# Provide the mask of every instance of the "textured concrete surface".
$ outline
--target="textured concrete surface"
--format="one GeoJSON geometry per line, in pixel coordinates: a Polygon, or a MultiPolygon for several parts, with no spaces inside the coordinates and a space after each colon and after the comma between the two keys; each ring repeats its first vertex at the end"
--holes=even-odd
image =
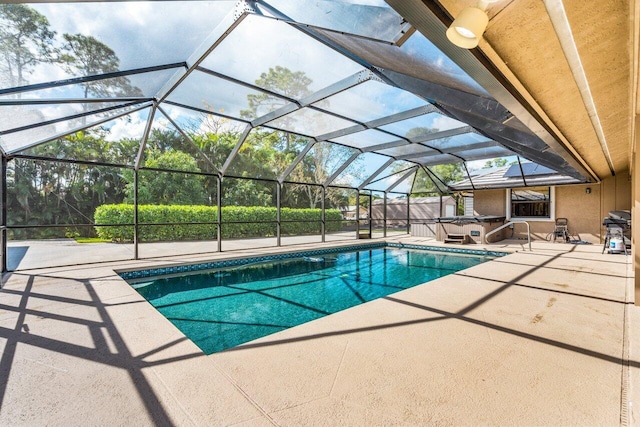
{"type": "MultiPolygon", "coordinates": [[[[93,263],[109,261],[125,261],[134,259],[134,245],[127,243],[78,243],[73,239],[52,239],[48,240],[13,241],[8,242],[8,259],[7,264],[9,271],[53,267],[63,265],[73,265],[83,263],[93,263]]],[[[194,255],[201,255],[216,252],[218,247],[217,240],[210,241],[162,242],[139,243],[139,258],[145,259],[189,254],[194,255]]],[[[260,248],[271,248],[275,251],[277,244],[276,238],[222,240],[222,250],[226,252],[260,248]]],[[[321,235],[311,236],[286,236],[281,239],[282,246],[295,246],[313,243],[321,244],[321,235]]],[[[325,242],[356,242],[355,231],[326,234],[325,242]]],[[[382,237],[382,232],[374,232],[374,238],[382,237]]]]}
{"type": "MultiPolygon", "coordinates": [[[[638,423],[640,371],[640,309],[629,304],[629,262],[624,255],[601,255],[599,247],[538,243],[532,252],[518,252],[437,280],[207,357],[112,271],[113,269],[164,264],[199,259],[193,256],[17,272],[7,275],[0,297],[0,425],[284,425],[632,425],[638,423]]],[[[499,245],[506,250],[521,250],[520,243],[499,245]]],[[[207,255],[208,260],[229,255],[207,255]]]]}

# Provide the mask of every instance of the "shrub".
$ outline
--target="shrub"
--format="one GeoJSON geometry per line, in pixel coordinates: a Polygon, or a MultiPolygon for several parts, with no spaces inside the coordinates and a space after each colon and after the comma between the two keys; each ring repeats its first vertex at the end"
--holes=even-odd
{"type": "MultiPolygon", "coordinates": [[[[211,240],[217,238],[217,207],[194,205],[139,205],[138,211],[139,219],[139,228],[139,241],[211,240]],[[167,223],[187,223],[189,222],[201,223],[197,224],[161,225],[167,223]]],[[[273,207],[255,207],[227,206],[222,208],[222,238],[274,237],[276,230],[277,209],[273,207]]],[[[118,242],[132,241],[134,232],[133,222],[134,206],[129,204],[112,204],[99,206],[94,214],[96,234],[102,239],[118,242]]],[[[281,235],[303,235],[320,233],[321,209],[303,209],[281,208],[282,229],[281,235]]],[[[326,233],[341,230],[341,213],[336,209],[325,210],[326,224],[326,233]]]]}

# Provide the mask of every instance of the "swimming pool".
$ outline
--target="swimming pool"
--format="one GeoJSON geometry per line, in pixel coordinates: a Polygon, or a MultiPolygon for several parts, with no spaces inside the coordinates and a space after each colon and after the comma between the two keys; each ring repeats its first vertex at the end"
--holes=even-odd
{"type": "Polygon", "coordinates": [[[330,252],[289,254],[283,259],[263,259],[271,257],[259,257],[216,269],[150,278],[128,278],[129,283],[161,313],[207,354],[224,350],[247,342],[432,280],[481,263],[503,254],[489,253],[474,253],[457,254],[377,245],[373,247],[347,251],[334,250],[330,252]]]}

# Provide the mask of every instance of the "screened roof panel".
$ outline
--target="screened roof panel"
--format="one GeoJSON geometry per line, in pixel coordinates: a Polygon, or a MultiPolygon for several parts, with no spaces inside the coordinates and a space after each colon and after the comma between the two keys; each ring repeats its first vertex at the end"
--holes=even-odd
{"type": "Polygon", "coordinates": [[[286,101],[266,94],[199,71],[193,71],[179,87],[170,94],[166,100],[240,119],[252,120],[269,112],[288,104],[286,101]]]}
{"type": "Polygon", "coordinates": [[[463,160],[454,156],[446,154],[437,154],[433,155],[428,155],[430,156],[412,158],[411,161],[427,166],[442,164],[448,164],[461,163],[463,160]]]}
{"type": "MultiPolygon", "coordinates": [[[[418,32],[399,45],[393,44],[410,26],[381,0],[348,0],[243,2],[239,1],[174,1],[108,2],[4,3],[0,8],[0,25],[4,37],[0,50],[0,106],[0,130],[0,146],[11,153],[52,140],[62,141],[64,135],[112,119],[124,110],[107,111],[78,118],[73,115],[95,112],[100,108],[117,106],[119,102],[164,100],[160,107],[178,129],[185,132],[220,167],[249,122],[263,126],[266,135],[276,130],[289,133],[285,141],[332,138],[335,149],[314,148],[318,153],[331,152],[336,162],[353,148],[429,164],[472,161],[513,154],[495,141],[571,176],[580,174],[534,133],[494,124],[510,117],[510,113],[418,32]],[[8,35],[19,27],[10,10],[33,12],[42,19],[37,31],[16,44],[8,35]],[[493,140],[466,131],[467,124],[445,116],[445,112],[466,121],[493,140]],[[443,113],[423,113],[432,109],[430,101],[442,106],[443,113]],[[129,75],[142,67],[157,70],[129,75]],[[389,123],[418,113],[423,115],[389,123]],[[40,100],[49,105],[34,106],[40,100]],[[402,144],[406,138],[415,144],[402,144]]],[[[100,127],[105,141],[127,140],[146,126],[139,113],[130,114],[127,125],[121,123],[100,127]]],[[[263,159],[270,169],[259,176],[277,176],[298,150],[274,148],[274,158],[263,159]]],[[[341,173],[340,180],[356,176],[357,161],[341,173]]],[[[325,180],[341,167],[327,168],[326,164],[319,169],[325,180]]],[[[153,125],[153,138],[161,136],[160,127],[153,125]]],[[[281,144],[279,137],[269,137],[269,144],[281,144]]],[[[241,158],[233,171],[242,173],[241,158]]]]}
{"type": "Polygon", "coordinates": [[[407,144],[401,146],[380,150],[376,152],[378,153],[394,157],[398,157],[408,155],[415,155],[423,153],[427,155],[434,153],[438,153],[436,151],[424,146],[420,144],[407,144]]]}
{"type": "MultiPolygon", "coordinates": [[[[405,177],[406,177],[411,169],[404,169],[404,168],[391,175],[380,175],[385,177],[381,179],[377,179],[365,186],[365,189],[369,190],[378,191],[386,191],[392,186],[396,184],[405,177]]],[[[416,174],[414,173],[410,175],[408,182],[409,182],[409,186],[412,181],[412,177],[416,174]]],[[[403,192],[401,188],[395,187],[393,191],[403,192]]],[[[399,187],[403,184],[398,184],[399,187]]]]}
{"type": "Polygon", "coordinates": [[[192,138],[196,138],[215,135],[215,139],[225,138],[233,141],[237,141],[239,136],[246,126],[245,123],[222,117],[165,103],[161,103],[159,108],[164,111],[170,119],[175,122],[178,127],[192,138]]]}
{"type": "MultiPolygon", "coordinates": [[[[70,116],[88,113],[90,113],[96,110],[109,109],[116,107],[121,107],[126,103],[122,102],[96,102],[93,103],[34,104],[6,105],[0,105],[0,132],[3,132],[27,126],[42,124],[44,122],[60,120],[70,116]]],[[[69,122],[68,120],[64,120],[66,126],[69,122]]],[[[75,119],[80,121],[83,119],[75,119]]]]}
{"type": "Polygon", "coordinates": [[[332,139],[334,142],[358,148],[364,148],[376,145],[390,142],[398,140],[397,136],[392,135],[372,129],[368,129],[363,131],[354,133],[337,138],[332,139]]]}
{"type": "Polygon", "coordinates": [[[456,155],[463,158],[467,161],[473,160],[490,159],[501,157],[511,156],[515,153],[501,146],[495,146],[493,147],[489,147],[470,150],[457,152],[456,155]]]}
{"type": "Polygon", "coordinates": [[[340,34],[322,30],[318,30],[322,35],[371,64],[386,70],[391,70],[403,74],[469,93],[485,97],[489,97],[486,91],[419,32],[415,32],[401,47],[364,39],[346,34],[340,34]]]}
{"type": "Polygon", "coordinates": [[[391,191],[402,193],[407,193],[407,194],[411,192],[411,189],[414,182],[415,181],[416,173],[413,173],[406,178],[404,179],[395,186],[391,191]]]}
{"type": "Polygon", "coordinates": [[[493,141],[483,135],[470,132],[468,133],[457,135],[450,137],[431,140],[423,142],[424,144],[442,151],[449,152],[456,152],[464,150],[466,146],[474,144],[493,141]]]}
{"type": "Polygon", "coordinates": [[[21,131],[0,135],[0,144],[6,152],[14,152],[46,141],[87,127],[105,121],[110,117],[114,117],[125,112],[135,109],[134,105],[110,111],[106,113],[95,114],[77,119],[65,121],[33,128],[21,131]]]}
{"type": "Polygon", "coordinates": [[[438,113],[430,113],[386,125],[380,128],[409,139],[419,139],[435,132],[458,128],[466,126],[466,124],[438,113]]]}
{"type": "Polygon", "coordinates": [[[356,124],[355,123],[315,110],[308,108],[303,108],[267,123],[267,126],[304,135],[313,136],[317,136],[338,130],[347,128],[356,124]]]}
{"type": "Polygon", "coordinates": [[[326,110],[348,117],[361,122],[366,122],[429,104],[426,101],[406,91],[375,80],[369,80],[317,103],[315,105],[326,110]]]}
{"type": "Polygon", "coordinates": [[[386,156],[370,153],[362,153],[331,183],[335,185],[343,185],[355,187],[359,187],[369,176],[385,164],[390,159],[386,156]]]}
{"type": "Polygon", "coordinates": [[[308,152],[285,180],[290,181],[322,184],[338,170],[357,150],[327,142],[318,142],[308,152]]]}
{"type": "Polygon", "coordinates": [[[411,191],[413,193],[442,193],[446,192],[446,190],[441,182],[438,182],[438,180],[430,176],[423,168],[419,168],[416,173],[416,174],[411,191]]]}
{"type": "MultiPolygon", "coordinates": [[[[48,26],[40,26],[39,40],[53,48],[48,56],[34,55],[33,65],[21,67],[23,78],[20,82],[19,72],[15,67],[1,68],[0,87],[19,86],[69,78],[185,61],[221,19],[233,9],[235,2],[228,1],[166,2],[142,2],[123,2],[116,7],[110,2],[37,3],[27,5],[47,20],[48,26]]],[[[13,28],[1,19],[0,26],[15,34],[13,28]]],[[[36,51],[34,42],[27,41],[25,47],[32,52],[36,51]]],[[[11,56],[21,50],[12,42],[11,56]]],[[[23,34],[22,43],[30,37],[23,34]]],[[[13,5],[17,8],[26,5],[13,5]]]]}
{"type": "Polygon", "coordinates": [[[300,99],[355,73],[362,71],[363,67],[305,34],[287,23],[250,14],[239,24],[201,64],[202,67],[230,76],[237,79],[296,99],[300,99]],[[332,63],[331,67],[323,66],[332,63]]]}
{"type": "Polygon", "coordinates": [[[102,79],[82,84],[70,84],[42,89],[38,89],[0,95],[0,100],[20,98],[25,99],[76,99],[81,100],[87,98],[107,100],[114,97],[153,97],[171,76],[177,71],[176,67],[169,69],[130,75],[114,78],[102,79]]]}
{"type": "Polygon", "coordinates": [[[133,165],[136,158],[150,111],[150,107],[133,113],[129,116],[123,116],[89,128],[85,130],[70,134],[22,151],[21,154],[62,159],[69,159],[85,161],[104,162],[123,165],[133,165]]]}
{"type": "MultiPolygon", "coordinates": [[[[197,165],[200,171],[212,173],[218,172],[213,164],[193,142],[184,137],[165,115],[160,111],[156,111],[150,131],[149,135],[146,142],[141,166],[158,167],[153,164],[149,165],[147,161],[151,159],[157,160],[161,154],[171,152],[177,152],[186,153],[197,165]]],[[[164,166],[169,169],[176,170],[183,170],[192,171],[191,166],[186,162],[177,162],[173,161],[170,166],[164,166]]]]}
{"type": "Polygon", "coordinates": [[[415,164],[402,160],[398,160],[393,162],[377,175],[374,178],[370,183],[365,186],[365,189],[372,190],[385,191],[389,185],[392,185],[400,176],[393,177],[397,174],[401,175],[407,173],[415,164]]]}
{"type": "Polygon", "coordinates": [[[260,127],[251,130],[251,131],[227,170],[226,174],[234,176],[274,179],[279,178],[284,171],[292,164],[298,155],[310,141],[308,138],[280,131],[260,127]]]}
{"type": "MultiPolygon", "coordinates": [[[[341,32],[368,37],[389,42],[394,42],[405,32],[410,28],[409,24],[383,1],[373,2],[369,1],[364,4],[358,4],[358,2],[336,1],[323,1],[310,3],[305,3],[298,0],[271,0],[266,2],[282,14],[297,22],[341,32]]],[[[269,9],[258,2],[257,8],[269,17],[269,9]]]]}

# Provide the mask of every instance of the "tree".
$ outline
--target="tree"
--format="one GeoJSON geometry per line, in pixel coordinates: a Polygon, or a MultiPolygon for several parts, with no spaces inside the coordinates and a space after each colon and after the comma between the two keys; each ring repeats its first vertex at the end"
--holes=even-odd
{"type": "Polygon", "coordinates": [[[262,186],[261,186],[259,181],[238,179],[233,185],[228,185],[228,180],[223,182],[224,195],[223,196],[224,204],[228,206],[273,206],[273,198],[270,192],[262,186]]]}
{"type": "MultiPolygon", "coordinates": [[[[256,85],[267,90],[281,94],[289,98],[299,99],[309,95],[313,92],[307,87],[313,82],[303,71],[294,72],[287,68],[279,65],[274,68],[269,68],[268,72],[263,72],[255,82],[256,85]]],[[[264,93],[260,94],[251,94],[247,95],[248,102],[250,109],[241,111],[242,117],[252,118],[256,117],[260,108],[268,112],[273,111],[289,103],[284,99],[264,93]]]]}
{"type": "MultiPolygon", "coordinates": [[[[287,68],[279,65],[274,68],[269,68],[268,72],[263,72],[255,82],[256,85],[263,88],[283,95],[289,98],[300,99],[313,93],[308,87],[313,81],[302,71],[298,71],[294,72],[287,68]]],[[[263,113],[264,114],[275,110],[289,103],[286,99],[273,96],[267,93],[251,94],[247,95],[249,109],[241,111],[241,116],[245,118],[252,119],[263,113]]],[[[285,150],[289,151],[291,142],[291,134],[285,133],[285,150]]],[[[291,119],[284,117],[280,119],[285,128],[291,119]]]]}
{"type": "MultiPolygon", "coordinates": [[[[207,200],[202,184],[203,178],[199,175],[170,172],[146,171],[142,170],[140,176],[138,190],[138,204],[189,205],[205,204],[207,200]]],[[[196,172],[200,172],[196,162],[189,154],[176,150],[170,150],[162,153],[157,150],[150,150],[145,161],[145,167],[150,168],[196,172]]],[[[127,176],[129,184],[126,185],[126,202],[133,203],[134,190],[132,177],[127,176]]],[[[132,171],[128,171],[127,175],[132,175],[132,171]]]]}
{"type": "Polygon", "coordinates": [[[496,159],[486,161],[484,167],[483,165],[483,169],[491,168],[496,167],[502,167],[506,166],[508,162],[507,159],[503,158],[494,158],[496,159]]]}
{"type": "MultiPolygon", "coordinates": [[[[89,76],[115,72],[119,70],[119,59],[113,50],[93,37],[80,34],[73,35],[65,33],[63,36],[64,42],[57,60],[66,71],[74,75],[89,76]]],[[[83,83],[84,91],[84,98],[88,98],[90,94],[97,97],[122,96],[142,96],[141,92],[137,87],[132,87],[128,78],[123,77],[93,81],[83,83]]]]}
{"type": "Polygon", "coordinates": [[[53,51],[53,41],[56,33],[50,30],[47,18],[29,6],[22,4],[0,4],[0,57],[2,61],[0,72],[10,86],[14,87],[26,85],[28,81],[26,77],[38,63],[51,61],[51,55],[53,51]]]}

